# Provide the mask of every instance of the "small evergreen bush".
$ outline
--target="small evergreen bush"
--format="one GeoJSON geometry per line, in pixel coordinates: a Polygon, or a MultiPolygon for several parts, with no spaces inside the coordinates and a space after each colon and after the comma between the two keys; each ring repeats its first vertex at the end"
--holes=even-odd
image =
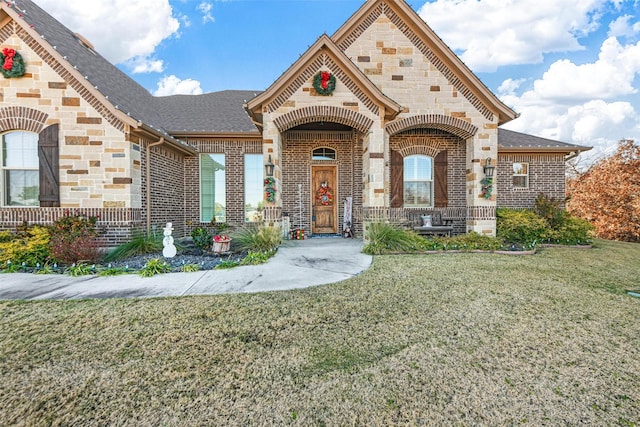
{"type": "Polygon", "coordinates": [[[194,244],[198,249],[202,250],[206,250],[210,249],[213,243],[213,238],[210,232],[204,227],[197,227],[192,230],[191,235],[194,244]]]}
{"type": "Polygon", "coordinates": [[[50,258],[50,253],[49,244],[51,235],[48,228],[40,226],[32,226],[28,227],[21,227],[17,233],[2,233],[0,240],[0,268],[7,268],[11,266],[21,266],[23,262],[30,267],[34,267],[39,263],[43,266],[50,258]]]}
{"type": "Polygon", "coordinates": [[[530,210],[525,210],[501,208],[497,210],[497,237],[503,239],[506,244],[510,246],[516,245],[521,246],[526,249],[532,249],[539,243],[545,240],[548,235],[548,226],[546,221],[530,210]]]}

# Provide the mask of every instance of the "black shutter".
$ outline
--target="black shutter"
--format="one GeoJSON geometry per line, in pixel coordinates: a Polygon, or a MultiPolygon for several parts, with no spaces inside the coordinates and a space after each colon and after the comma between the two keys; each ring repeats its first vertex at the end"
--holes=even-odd
{"type": "Polygon", "coordinates": [[[435,201],[435,207],[448,207],[448,195],[447,172],[447,150],[441,150],[435,158],[434,161],[435,201]]]}
{"type": "Polygon", "coordinates": [[[40,176],[39,187],[40,194],[39,198],[41,207],[60,207],[59,177],[59,124],[54,124],[44,129],[39,135],[38,147],[39,165],[39,178],[40,176]]]}
{"type": "Polygon", "coordinates": [[[400,152],[391,150],[391,161],[390,165],[391,169],[390,194],[391,198],[390,203],[390,207],[403,207],[404,201],[403,202],[404,184],[404,159],[400,152]]]}

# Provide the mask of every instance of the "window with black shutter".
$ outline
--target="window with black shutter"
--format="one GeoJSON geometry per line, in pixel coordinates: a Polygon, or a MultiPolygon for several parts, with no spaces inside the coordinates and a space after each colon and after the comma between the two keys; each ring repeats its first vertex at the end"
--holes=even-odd
{"type": "Polygon", "coordinates": [[[60,207],[59,176],[59,125],[55,124],[46,128],[39,134],[38,145],[39,171],[39,199],[41,207],[60,207]]]}

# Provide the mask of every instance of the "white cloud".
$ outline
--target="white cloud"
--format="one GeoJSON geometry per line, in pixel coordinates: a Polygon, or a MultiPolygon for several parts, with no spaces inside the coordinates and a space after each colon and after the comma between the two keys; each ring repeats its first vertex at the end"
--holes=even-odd
{"type": "Polygon", "coordinates": [[[127,62],[127,64],[131,69],[133,74],[150,73],[159,73],[163,72],[165,68],[163,60],[155,59],[147,57],[137,57],[132,60],[127,62]]]}
{"type": "Polygon", "coordinates": [[[608,33],[609,37],[633,37],[640,33],[640,21],[630,22],[635,18],[630,15],[622,15],[614,21],[610,23],[608,33]]]}
{"type": "Polygon", "coordinates": [[[586,0],[578,2],[574,0],[537,0],[533,6],[530,2],[511,0],[435,0],[425,4],[419,11],[420,15],[449,46],[456,51],[464,62],[475,71],[494,71],[501,65],[542,63],[544,53],[584,50],[578,39],[598,29],[600,13],[609,0],[586,0]]]}
{"type": "Polygon", "coordinates": [[[145,58],[152,54],[161,42],[177,33],[180,23],[173,15],[173,10],[168,0],[123,0],[101,1],[73,0],[35,0],[36,3],[73,31],[81,34],[89,40],[95,47],[97,51],[113,63],[124,63],[134,58],[140,57],[145,58]]]}
{"type": "Polygon", "coordinates": [[[163,77],[159,82],[157,90],[153,92],[153,96],[166,96],[179,94],[192,95],[198,95],[203,93],[200,82],[196,80],[190,79],[182,80],[173,75],[163,77]]]}
{"type": "Polygon", "coordinates": [[[215,19],[211,12],[212,12],[213,6],[211,3],[204,1],[197,6],[197,10],[202,13],[202,15],[203,23],[214,22],[215,22],[215,19]]]}
{"type": "Polygon", "coordinates": [[[610,99],[616,97],[636,93],[637,89],[633,86],[635,77],[640,73],[640,44],[622,46],[615,37],[609,37],[602,45],[598,59],[595,63],[577,65],[566,59],[557,61],[551,65],[541,80],[535,81],[534,90],[539,98],[560,100],[568,98],[572,99],[585,100],[597,98],[610,99]]]}

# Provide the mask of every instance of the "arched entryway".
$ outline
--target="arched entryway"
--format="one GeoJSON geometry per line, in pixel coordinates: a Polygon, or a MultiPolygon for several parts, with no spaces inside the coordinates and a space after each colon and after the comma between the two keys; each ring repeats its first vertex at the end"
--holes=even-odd
{"type": "Polygon", "coordinates": [[[362,182],[359,178],[362,174],[362,140],[360,131],[350,126],[322,119],[290,128],[282,133],[282,206],[283,214],[288,215],[293,228],[302,228],[310,235],[337,235],[342,234],[346,221],[351,229],[359,230],[361,225],[354,222],[349,213],[353,211],[353,207],[362,208],[362,182]],[[345,217],[345,199],[351,204],[351,210],[347,209],[347,217],[345,217]]]}

